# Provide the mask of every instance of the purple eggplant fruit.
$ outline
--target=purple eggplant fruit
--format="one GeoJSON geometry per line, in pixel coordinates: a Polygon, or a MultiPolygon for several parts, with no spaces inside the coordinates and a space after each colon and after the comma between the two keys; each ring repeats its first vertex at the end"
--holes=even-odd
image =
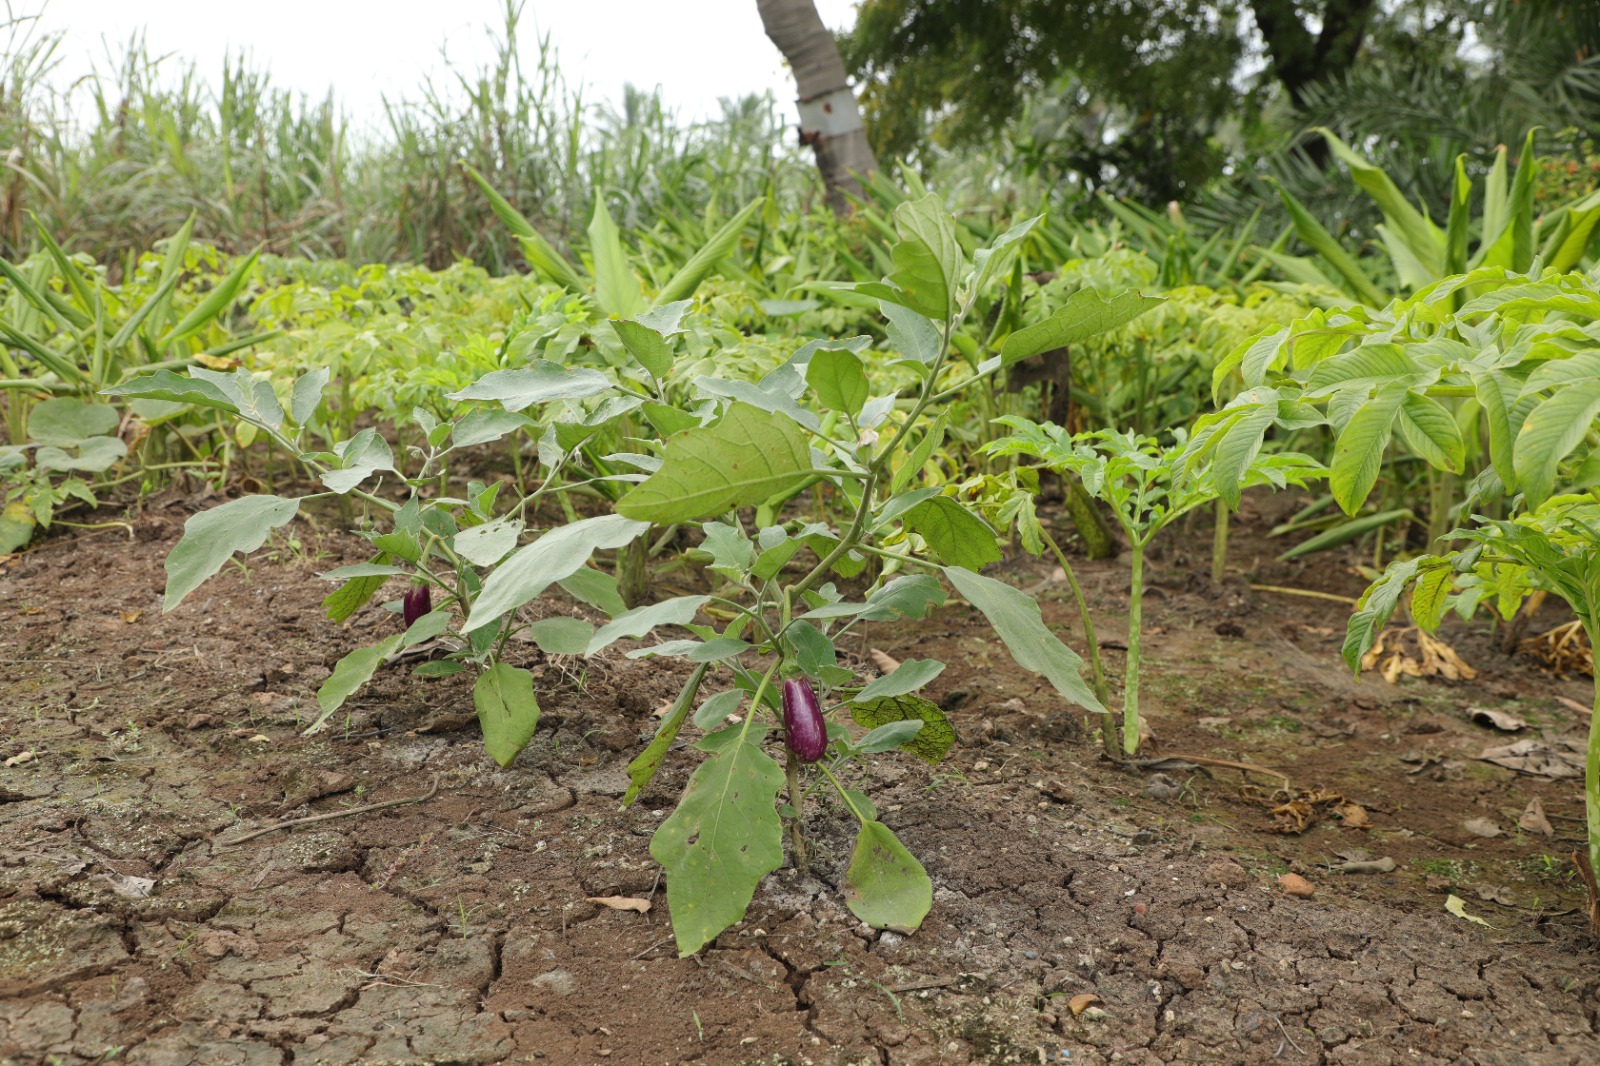
{"type": "Polygon", "coordinates": [[[826,726],[816,697],[809,683],[803,679],[790,679],[783,683],[782,704],[787,746],[802,763],[814,763],[823,757],[828,745],[826,726]]]}

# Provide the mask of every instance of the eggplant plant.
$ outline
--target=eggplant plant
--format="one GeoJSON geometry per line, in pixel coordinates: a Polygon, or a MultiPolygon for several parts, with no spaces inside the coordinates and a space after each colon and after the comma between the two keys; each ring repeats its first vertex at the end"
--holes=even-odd
{"type": "MultiPolygon", "coordinates": [[[[1186,431],[1176,430],[1174,444],[1165,448],[1154,438],[1109,429],[1074,435],[1051,423],[1039,424],[1014,415],[997,420],[1010,427],[1013,433],[984,447],[989,454],[1033,457],[1058,475],[1077,477],[1090,496],[1107,504],[1127,540],[1131,562],[1122,734],[1124,754],[1135,754],[1142,734],[1139,707],[1145,553],[1156,536],[1171,523],[1196,508],[1220,499],[1236,507],[1241,489],[1263,484],[1279,490],[1289,485],[1302,486],[1326,475],[1322,465],[1299,453],[1264,453],[1257,439],[1252,449],[1215,453],[1202,447],[1192,448],[1186,431]],[[1225,468],[1224,491],[1214,474],[1218,467],[1225,468]]],[[[1070,574],[1064,556],[1057,556],[1070,574]]]]}
{"type": "Polygon", "coordinates": [[[851,760],[899,747],[932,761],[943,757],[954,737],[938,706],[916,694],[944,665],[910,659],[886,676],[863,682],[839,659],[837,641],[858,624],[922,616],[947,598],[943,579],[988,618],[1021,667],[1043,675],[1064,697],[1093,711],[1104,710],[1080,674],[1080,658],[1045,628],[1037,605],[1021,591],[978,572],[1001,555],[997,534],[978,512],[923,475],[944,434],[943,406],[1024,358],[1122,325],[1158,301],[1136,294],[1079,293],[1048,319],[993,340],[994,353],[977,362],[951,357],[955,334],[983,291],[1005,278],[1035,220],[1023,222],[968,258],[944,209],[930,196],[896,209],[892,273],[856,290],[878,301],[887,320],[888,351],[873,350],[871,337],[810,341],[757,382],[699,378],[686,401],[655,387],[674,360],[684,303],[616,318],[611,325],[644,376],[565,367],[548,360],[490,374],[450,398],[487,405],[448,422],[415,412],[426,444],[413,449],[414,472],[402,476],[387,440],[367,428],[325,453],[306,449],[329,376],[323,369],[296,380],[286,410],[269,384],[245,373],[159,371],[110,392],[217,408],[253,425],[315,472],[326,490],[297,498],[246,496],[193,516],[168,559],[167,607],[175,606],[238,551],[251,552],[311,498],[340,495],[363,501],[382,522],[365,532],[373,560],[324,575],[342,583],[327,602],[335,620],[350,617],[391,577],[409,580],[406,629],[344,657],[319,691],[317,729],[396,652],[438,638],[454,649],[417,669],[428,676],[475,669],[473,695],[490,756],[508,766],[538,726],[532,674],[506,661],[512,636],[524,633],[548,653],[595,655],[622,639],[654,639],[629,656],[684,658],[696,666],[650,744],[630,765],[629,805],[647,788],[689,720],[707,734],[694,745],[702,760],[650,848],[663,867],[679,951],[693,954],[742,917],[762,879],[781,865],[786,818],[797,863],[807,861],[804,809],[812,793],[829,789],[861,825],[844,881],[847,904],[877,927],[914,930],[932,904],[929,876],[842,775],[851,760]],[[697,528],[713,591],[625,609],[610,578],[589,566],[591,560],[670,526],[697,528]],[[459,449],[539,426],[542,482],[525,496],[501,502],[497,487],[470,486],[464,497],[429,496],[459,449]],[[614,511],[538,529],[540,503],[601,482],[614,489],[614,511]],[[609,454],[607,475],[569,465],[584,442],[641,419],[659,433],[624,437],[638,451],[609,454]],[[575,617],[524,621],[521,610],[556,585],[610,616],[598,629],[575,617]],[[875,394],[872,361],[894,361],[915,387],[875,394]],[[859,576],[872,558],[882,563],[862,596],[848,596],[835,581],[859,576]],[[804,513],[815,492],[837,500],[837,526],[804,513]],[[401,479],[408,490],[402,503],[363,487],[376,476],[401,479]],[[690,635],[650,638],[666,626],[690,635]],[[769,752],[782,737],[783,766],[769,752]]]}

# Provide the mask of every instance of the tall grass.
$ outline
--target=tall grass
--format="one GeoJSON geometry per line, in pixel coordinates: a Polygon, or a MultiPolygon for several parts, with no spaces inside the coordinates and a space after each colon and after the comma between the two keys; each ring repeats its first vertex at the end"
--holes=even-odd
{"type": "Polygon", "coordinates": [[[192,211],[199,216],[194,235],[235,253],[261,246],[271,253],[362,262],[411,261],[439,268],[465,256],[500,274],[520,264],[519,250],[461,169],[466,162],[483,174],[552,240],[567,247],[581,238],[596,195],[605,195],[620,224],[669,242],[683,220],[730,211],[762,192],[776,193],[788,208],[816,194],[813,168],[786,142],[784,125],[770,97],[725,101],[720,118],[688,126],[655,94],[630,89],[616,106],[590,105],[563,79],[551,39],[535,40],[526,66],[519,36],[523,0],[506,0],[492,60],[472,70],[455,66],[411,97],[385,101],[384,127],[371,135],[352,129],[333,94],[315,100],[281,88],[239,56],[225,56],[219,84],[204,77],[195,63],[155,55],[141,35],[130,39],[109,66],[64,89],[53,88],[61,59],[59,36],[43,32],[34,18],[16,18],[0,27],[0,154],[0,252],[13,260],[33,250],[32,212],[69,249],[115,265],[176,230],[192,211]]]}

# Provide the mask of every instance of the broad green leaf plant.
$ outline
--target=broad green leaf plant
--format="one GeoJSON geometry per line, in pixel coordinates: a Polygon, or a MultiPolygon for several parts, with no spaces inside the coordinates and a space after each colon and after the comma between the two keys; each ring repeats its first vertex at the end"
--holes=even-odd
{"type": "MultiPolygon", "coordinates": [[[[1600,485],[1600,279],[1597,275],[1487,266],[1441,280],[1379,310],[1360,308],[1314,316],[1240,347],[1219,370],[1218,380],[1237,369],[1248,387],[1220,411],[1203,419],[1195,435],[1218,450],[1253,440],[1264,424],[1302,428],[1325,416],[1335,436],[1329,481],[1333,497],[1348,514],[1363,506],[1383,472],[1386,455],[1396,443],[1432,470],[1471,477],[1461,515],[1493,507],[1501,517],[1472,516],[1471,525],[1429,537],[1434,553],[1456,538],[1475,541],[1475,549],[1398,560],[1368,589],[1350,622],[1344,652],[1355,670],[1410,586],[1412,619],[1425,629],[1436,627],[1449,600],[1465,615],[1486,603],[1508,624],[1527,588],[1552,591],[1571,605],[1593,638],[1599,564],[1594,488],[1600,485]]],[[[1586,774],[1590,872],[1600,861],[1600,723],[1591,725],[1586,774]]],[[[1433,499],[1435,525],[1454,513],[1447,499],[1433,499]]],[[[1590,918],[1600,932],[1600,901],[1591,882],[1590,918]]]]}
{"type": "Polygon", "coordinates": [[[547,653],[595,655],[624,639],[648,641],[628,655],[685,658],[695,669],[651,742],[630,766],[629,804],[647,789],[688,721],[706,734],[693,745],[701,762],[651,846],[663,866],[679,951],[695,953],[742,916],[761,880],[782,864],[785,818],[795,861],[806,863],[806,800],[826,791],[861,825],[844,878],[845,901],[862,920],[884,928],[915,930],[932,904],[931,880],[847,777],[853,760],[898,747],[935,762],[955,739],[937,705],[917,694],[944,666],[910,659],[885,677],[863,681],[839,661],[838,639],[861,623],[920,617],[947,598],[943,579],[989,619],[1022,668],[1041,674],[1066,698],[1097,713],[1104,708],[1080,674],[1081,660],[1045,627],[1036,602],[978,570],[1001,556],[997,534],[979,512],[924,475],[944,433],[943,407],[1023,358],[1124,324],[1156,301],[1134,294],[1080,293],[1045,321],[997,338],[977,362],[952,357],[953,340],[981,293],[1006,277],[1034,220],[1022,223],[968,257],[945,210],[930,196],[895,209],[891,273],[859,287],[888,319],[889,350],[875,350],[869,337],[807,342],[757,383],[700,378],[687,396],[659,387],[678,353],[674,340],[689,306],[675,301],[611,320],[635,368],[623,374],[540,361],[487,375],[451,398],[480,406],[450,421],[415,412],[424,443],[401,457],[371,428],[326,451],[311,450],[329,373],[317,370],[296,380],[286,401],[248,372],[158,372],[107,390],[113,395],[213,407],[253,426],[316,473],[325,490],[297,498],[248,496],[194,515],[168,559],[167,607],[174,607],[236,553],[253,551],[313,498],[340,496],[360,501],[381,520],[367,531],[372,560],[325,575],[341,583],[326,603],[335,621],[350,617],[396,577],[439,593],[403,630],[343,658],[319,691],[318,729],[397,652],[432,641],[449,650],[416,668],[426,677],[475,670],[473,695],[489,754],[508,766],[538,727],[538,705],[531,674],[507,660],[510,637],[523,633],[547,653]],[[670,527],[696,531],[710,591],[627,608],[593,560],[670,527]],[[469,485],[463,496],[431,495],[458,449],[538,427],[542,481],[524,495],[501,500],[499,486],[469,485]],[[787,735],[779,691],[801,680],[818,691],[827,744],[819,753],[787,735]],[[599,473],[572,458],[594,434],[632,425],[637,417],[657,434],[624,434],[634,453],[605,455],[612,473],[599,473]],[[525,620],[522,610],[556,585],[610,618],[597,628],[576,617],[525,620]],[[569,505],[552,525],[540,504],[598,484],[615,510],[585,516],[569,505]],[[871,365],[891,359],[913,387],[883,391],[871,365]],[[833,500],[842,518],[834,524],[804,510],[813,495],[833,500]],[[835,584],[869,568],[876,576],[857,599],[835,584]],[[399,501],[380,491],[379,478],[403,486],[399,501]]]}

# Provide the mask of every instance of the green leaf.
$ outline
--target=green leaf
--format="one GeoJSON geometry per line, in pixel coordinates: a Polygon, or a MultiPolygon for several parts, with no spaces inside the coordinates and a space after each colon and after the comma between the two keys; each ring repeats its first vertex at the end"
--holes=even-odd
{"type": "Polygon", "coordinates": [[[1407,251],[1426,269],[1431,280],[1442,275],[1445,250],[1445,236],[1434,223],[1412,205],[1382,169],[1359,156],[1331,131],[1319,126],[1316,130],[1322,135],[1334,155],[1349,167],[1354,181],[1373,199],[1388,222],[1399,234],[1407,251]]]}
{"type": "Polygon", "coordinates": [[[918,720],[896,720],[881,725],[873,729],[853,747],[859,754],[876,754],[900,747],[912,741],[922,730],[924,723],[918,720]]]}
{"type": "Polygon", "coordinates": [[[698,611],[708,600],[708,595],[676,597],[628,611],[599,629],[594,635],[585,651],[586,655],[593,656],[622,638],[641,638],[657,627],[665,625],[683,625],[692,621],[698,611]]]}
{"type": "Polygon", "coordinates": [[[335,453],[340,457],[342,468],[323,473],[320,478],[330,490],[341,495],[350,492],[377,471],[384,470],[397,472],[393,462],[393,454],[386,440],[378,434],[376,429],[370,427],[359,431],[354,437],[336,446],[335,453]]]}
{"type": "Polygon", "coordinates": [[[876,679],[863,688],[856,698],[856,702],[869,703],[879,698],[905,695],[914,692],[934,680],[945,668],[945,664],[935,660],[920,660],[910,659],[903,662],[892,672],[876,679]]]}
{"type": "Polygon", "coordinates": [[[1081,659],[1049,631],[1043,622],[1038,604],[1022,592],[997,580],[971,573],[956,567],[945,567],[944,574],[958,593],[985,615],[1020,666],[1045,677],[1060,694],[1084,709],[1103,714],[1107,712],[1080,675],[1081,659]]]}
{"type": "Polygon", "coordinates": [[[909,308],[884,302],[881,307],[882,313],[888,321],[886,332],[889,347],[906,358],[928,366],[938,361],[943,349],[938,327],[927,317],[909,308]]]}
{"type": "Polygon", "coordinates": [[[644,310],[644,301],[640,284],[630,265],[617,228],[609,213],[603,195],[596,195],[588,236],[593,263],[596,301],[606,314],[627,318],[644,310]]]}
{"type": "Polygon", "coordinates": [[[453,538],[454,550],[469,562],[478,567],[489,567],[500,561],[515,547],[524,527],[522,520],[508,516],[460,531],[453,538]]]}
{"type": "Polygon", "coordinates": [[[1359,266],[1356,261],[1303,205],[1274,180],[1269,179],[1290,215],[1298,236],[1337,271],[1346,280],[1345,290],[1366,305],[1373,307],[1382,307],[1388,302],[1383,294],[1359,266]]]}
{"type": "Polygon", "coordinates": [[[462,164],[463,168],[484,193],[495,213],[519,241],[528,264],[541,274],[569,291],[580,291],[586,286],[576,270],[534,228],[518,211],[493,188],[481,174],[470,166],[462,164]]]}
{"type": "Polygon", "coordinates": [[[1391,616],[1403,591],[1416,575],[1419,567],[1437,557],[1425,556],[1391,563],[1385,573],[1364,592],[1349,620],[1341,653],[1352,671],[1359,671],[1361,659],[1372,648],[1378,634],[1391,616]]]}
{"type": "Polygon", "coordinates": [[[948,411],[943,411],[913,449],[898,469],[894,473],[891,484],[891,494],[897,495],[905,489],[916,475],[920,474],[931,458],[934,451],[942,445],[948,424],[948,411]]]}
{"type": "Polygon", "coordinates": [[[196,306],[157,343],[160,348],[196,333],[224,312],[231,304],[256,264],[260,253],[258,249],[238,262],[222,280],[216,283],[201,302],[196,306]]]}
{"type": "Polygon", "coordinates": [[[910,934],[917,929],[931,909],[933,885],[923,866],[882,822],[869,820],[862,823],[850,864],[845,873],[844,897],[852,913],[872,927],[910,934]]]}
{"type": "Polygon", "coordinates": [[[561,588],[575,598],[604,612],[607,617],[616,617],[624,613],[627,608],[618,591],[617,579],[614,575],[584,566],[558,582],[561,588]]]}
{"type": "Polygon", "coordinates": [[[1019,250],[1020,243],[1044,217],[1040,214],[1013,226],[994,240],[989,246],[976,252],[973,258],[973,293],[980,294],[985,291],[993,280],[1010,272],[1019,250]]]}
{"type": "Polygon", "coordinates": [[[560,400],[578,400],[610,391],[613,387],[604,374],[592,369],[570,369],[548,360],[538,360],[531,367],[490,372],[462,390],[446,395],[450,399],[499,401],[508,412],[517,412],[532,405],[560,400]]]}
{"type": "Polygon", "coordinates": [[[1337,502],[1347,514],[1354,514],[1366,500],[1376,482],[1394,422],[1408,390],[1404,382],[1397,382],[1382,389],[1352,415],[1336,441],[1330,475],[1330,488],[1337,502]]]}
{"type": "Polygon", "coordinates": [[[346,700],[369,681],[386,658],[402,646],[405,634],[396,634],[374,645],[357,649],[342,657],[336,664],[332,673],[318,689],[317,698],[321,713],[303,732],[301,736],[309,736],[317,732],[332,714],[344,704],[346,700]]]}
{"type": "Polygon", "coordinates": [[[1001,560],[1002,556],[996,534],[983,520],[969,511],[953,498],[940,495],[926,500],[913,507],[902,516],[902,521],[907,529],[921,536],[938,559],[945,564],[977,571],[987,564],[1001,560]]]}
{"type": "MultiPolygon", "coordinates": [[[[387,580],[387,575],[371,575],[350,578],[321,602],[326,609],[328,618],[336,624],[344,622],[369,602],[387,580]]],[[[384,568],[398,570],[400,568],[384,568]]]]}
{"type": "Polygon", "coordinates": [[[1528,415],[1516,437],[1513,460],[1517,480],[1531,507],[1536,507],[1552,494],[1559,464],[1594,428],[1595,419],[1600,415],[1600,379],[1568,386],[1541,403],[1528,415]]]}
{"type": "Polygon", "coordinates": [[[1247,410],[1225,430],[1222,440],[1215,445],[1211,467],[1214,487],[1227,506],[1235,511],[1239,507],[1246,473],[1259,455],[1266,431],[1275,423],[1279,411],[1275,393],[1253,410],[1247,410]]]}
{"type": "Polygon", "coordinates": [[[413,676],[431,679],[439,679],[453,676],[464,671],[466,667],[462,662],[447,660],[433,660],[419,664],[412,672],[413,676]]]}
{"type": "Polygon", "coordinates": [[[537,425],[532,419],[506,410],[482,409],[469,412],[452,426],[452,448],[462,448],[497,441],[509,433],[537,425]]]}
{"type": "Polygon", "coordinates": [[[775,496],[791,492],[804,482],[811,467],[810,449],[803,430],[788,418],[775,418],[747,404],[734,403],[716,426],[686,430],[667,440],[662,468],[621,498],[616,512],[628,518],[665,525],[715,517],[737,507],[763,503],[775,496]]]}
{"type": "Polygon", "coordinates": [[[909,694],[887,695],[870,698],[865,691],[849,704],[853,721],[865,728],[873,729],[890,722],[903,721],[920,721],[923,725],[916,735],[901,745],[905,750],[930,763],[937,763],[943,760],[956,740],[955,730],[939,707],[925,698],[909,694]]]}
{"type": "Polygon", "coordinates": [[[862,361],[848,350],[819,350],[809,361],[805,377],[821,403],[829,409],[842,412],[852,417],[858,416],[870,394],[868,381],[862,361]]]}
{"type": "Polygon", "coordinates": [[[595,630],[589,623],[577,618],[557,616],[534,622],[526,630],[527,635],[544,653],[563,655],[584,655],[595,630]]]}
{"type": "Polygon", "coordinates": [[[655,296],[656,304],[661,305],[682,301],[692,296],[701,282],[719,262],[733,252],[745,227],[764,201],[759,197],[742,209],[718,230],[669,280],[655,296]]]}
{"type": "Polygon", "coordinates": [[[31,539],[38,521],[25,501],[17,500],[6,504],[0,512],[0,553],[10,553],[25,547],[31,539]]]}
{"type": "Polygon", "coordinates": [[[782,824],[774,802],[784,780],[783,771],[759,746],[765,730],[751,726],[745,739],[738,728],[706,737],[699,746],[709,754],[691,778],[674,812],[664,821],[651,840],[650,853],[665,869],[673,930],[680,956],[692,955],[742,918],[760,881],[782,864],[782,824]]]}
{"type": "Polygon", "coordinates": [[[186,521],[184,534],[165,561],[167,577],[163,611],[170,611],[181,603],[186,596],[219,570],[235,552],[249,553],[260,547],[273,529],[283,526],[295,517],[300,501],[269,495],[244,497],[195,514],[186,521]]]}
{"type": "Polygon", "coordinates": [[[330,377],[330,371],[326,368],[319,368],[296,378],[291,391],[290,416],[297,425],[304,426],[308,425],[314,416],[330,377]]]}
{"type": "Polygon", "coordinates": [[[1461,473],[1465,460],[1465,445],[1455,418],[1440,402],[1419,392],[1408,392],[1404,397],[1398,417],[1400,433],[1414,453],[1434,467],[1454,473],[1461,473]]]}
{"type": "Polygon", "coordinates": [[[485,750],[501,767],[508,767],[533,736],[538,724],[540,712],[534,690],[532,673],[497,661],[479,676],[473,688],[473,698],[484,739],[485,750]]]}
{"type": "Polygon", "coordinates": [[[809,621],[797,620],[791,624],[785,635],[796,652],[796,663],[808,677],[816,677],[824,668],[837,665],[836,652],[832,641],[809,621]]]}
{"type": "Polygon", "coordinates": [[[143,398],[215,408],[237,414],[239,409],[227,393],[208,381],[178,375],[168,370],[159,370],[152,374],[137,377],[124,383],[100,390],[102,395],[130,398],[143,398]]]}
{"type": "Polygon", "coordinates": [[[569,524],[548,532],[532,543],[520,549],[493,571],[486,580],[460,632],[466,634],[494,623],[503,615],[535,599],[551,584],[567,578],[584,566],[595,551],[619,548],[648,531],[648,525],[616,515],[603,515],[569,524]]]}
{"type": "Polygon", "coordinates": [[[1440,565],[1428,568],[1416,582],[1411,601],[1411,614],[1414,621],[1424,630],[1432,632],[1438,628],[1448,601],[1448,596],[1454,583],[1455,571],[1451,566],[1440,565]]]}
{"type": "Polygon", "coordinates": [[[651,782],[679,733],[693,705],[695,697],[709,667],[703,663],[692,674],[681,690],[673,706],[662,722],[650,744],[628,764],[627,771],[631,782],[622,800],[622,809],[628,808],[651,782]]]}
{"type": "Polygon", "coordinates": [[[718,728],[728,717],[736,712],[742,704],[746,693],[738,689],[730,689],[716,694],[707,699],[694,714],[693,721],[698,728],[708,731],[718,728]]]}
{"type": "Polygon", "coordinates": [[[628,351],[641,366],[657,379],[664,379],[670,372],[673,360],[673,348],[669,341],[654,330],[636,321],[613,318],[610,323],[628,351]]]}
{"type": "Polygon", "coordinates": [[[1164,301],[1161,297],[1148,297],[1131,290],[1107,297],[1092,289],[1082,289],[1075,293],[1046,320],[1012,333],[1003,344],[1001,351],[1001,366],[1007,367],[1039,353],[1069,346],[1123,325],[1164,301]]]}
{"type": "Polygon", "coordinates": [[[954,222],[937,195],[931,193],[921,199],[903,201],[894,211],[895,226],[899,239],[890,250],[894,268],[884,283],[868,283],[856,286],[857,291],[910,309],[941,323],[953,313],[956,282],[963,269],[963,254],[956,236],[954,222]]]}
{"type": "Polygon", "coordinates": [[[61,397],[40,401],[29,410],[27,420],[28,436],[36,443],[64,448],[71,448],[90,438],[109,434],[116,429],[119,421],[117,410],[110,405],[90,403],[72,397],[61,397]]]}
{"type": "Polygon", "coordinates": [[[91,473],[99,473],[109,469],[127,455],[127,445],[118,437],[91,437],[76,444],[76,455],[57,447],[40,447],[35,452],[35,465],[39,471],[79,471],[91,473]]]}

